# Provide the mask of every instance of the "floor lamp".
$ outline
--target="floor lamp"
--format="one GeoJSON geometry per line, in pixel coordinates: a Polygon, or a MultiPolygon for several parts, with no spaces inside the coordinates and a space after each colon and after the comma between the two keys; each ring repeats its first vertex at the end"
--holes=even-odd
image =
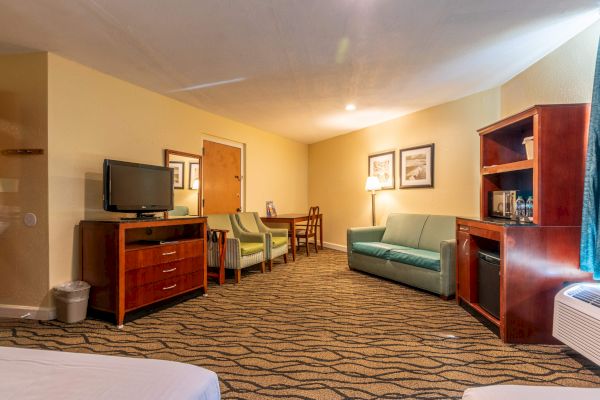
{"type": "Polygon", "coordinates": [[[366,191],[370,191],[371,192],[372,200],[372,224],[374,227],[376,223],[375,210],[375,195],[376,195],[375,191],[381,189],[381,184],[378,177],[373,176],[369,176],[366,181],[365,188],[366,191]]]}

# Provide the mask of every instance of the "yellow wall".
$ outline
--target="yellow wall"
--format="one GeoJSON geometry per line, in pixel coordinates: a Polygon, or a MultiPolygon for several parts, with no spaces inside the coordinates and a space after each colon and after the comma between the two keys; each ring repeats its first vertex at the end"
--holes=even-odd
{"type": "Polygon", "coordinates": [[[320,206],[324,214],[324,229],[325,241],[338,246],[345,246],[347,228],[353,226],[368,226],[371,222],[370,194],[364,191],[364,184],[367,174],[367,156],[372,153],[435,142],[435,189],[410,189],[379,191],[377,195],[377,223],[382,225],[390,212],[432,213],[465,216],[479,216],[479,141],[476,130],[504,116],[510,115],[536,104],[590,102],[591,98],[600,24],[596,23],[500,87],[412,114],[309,146],[309,204],[320,206]]]}
{"type": "Polygon", "coordinates": [[[101,168],[103,159],[109,157],[114,159],[162,165],[164,148],[199,154],[201,150],[201,134],[209,134],[246,144],[246,209],[264,212],[265,200],[274,199],[283,212],[307,209],[307,146],[203,111],[96,71],[50,53],[48,60],[49,151],[50,286],[79,276],[77,226],[81,219],[107,215],[101,210],[101,168]]]}
{"type": "Polygon", "coordinates": [[[501,91],[501,116],[507,116],[523,110],[535,104],[570,103],[591,102],[596,55],[600,30],[600,21],[591,26],[556,50],[502,86],[501,91]]]}
{"type": "MultiPolygon", "coordinates": [[[[435,186],[431,189],[411,189],[378,191],[376,197],[377,223],[382,225],[390,212],[428,213],[473,216],[478,214],[478,201],[479,175],[478,171],[479,143],[475,130],[499,118],[499,89],[494,89],[412,114],[407,116],[314,144],[309,146],[309,201],[310,205],[319,205],[324,215],[324,241],[345,246],[347,228],[353,226],[367,226],[371,224],[371,196],[363,189],[368,173],[367,156],[373,153],[435,143],[435,186]]],[[[396,187],[398,187],[398,151],[396,151],[396,187]]]]}
{"type": "Polygon", "coordinates": [[[38,306],[46,301],[49,286],[48,281],[48,234],[47,125],[47,55],[42,53],[7,55],[0,56],[0,149],[23,148],[42,148],[47,154],[31,156],[0,156],[0,305],[15,305],[38,306]],[[27,227],[23,222],[24,213],[36,213],[39,222],[33,227],[27,227]]]}

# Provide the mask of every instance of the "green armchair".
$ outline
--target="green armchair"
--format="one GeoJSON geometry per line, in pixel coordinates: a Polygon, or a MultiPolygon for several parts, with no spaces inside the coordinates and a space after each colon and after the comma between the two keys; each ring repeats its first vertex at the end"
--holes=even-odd
{"type": "MultiPolygon", "coordinates": [[[[241,279],[241,270],[254,265],[260,264],[261,268],[261,272],[265,273],[265,248],[266,236],[262,233],[254,233],[248,232],[241,228],[233,214],[212,214],[206,216],[209,229],[223,230],[227,231],[225,262],[225,269],[234,269],[235,275],[235,283],[239,283],[241,279]]],[[[220,260],[220,251],[218,243],[210,241],[209,245],[208,266],[213,267],[218,267],[220,260]]]]}
{"type": "Polygon", "coordinates": [[[260,218],[258,212],[244,212],[236,214],[237,221],[241,228],[248,232],[259,233],[265,234],[267,238],[266,243],[266,258],[269,263],[269,270],[271,270],[273,261],[276,258],[282,256],[285,263],[287,263],[288,243],[288,229],[280,229],[270,228],[265,225],[260,218]]]}

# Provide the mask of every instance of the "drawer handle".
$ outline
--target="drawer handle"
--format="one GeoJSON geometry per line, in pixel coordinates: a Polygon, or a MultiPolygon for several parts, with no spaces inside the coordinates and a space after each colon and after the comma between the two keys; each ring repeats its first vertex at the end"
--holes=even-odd
{"type": "Polygon", "coordinates": [[[176,254],[176,251],[170,251],[172,252],[167,252],[161,254],[164,256],[176,254]]]}
{"type": "Polygon", "coordinates": [[[167,273],[175,271],[178,268],[176,267],[173,268],[161,271],[164,273],[167,273]]]}
{"type": "Polygon", "coordinates": [[[173,285],[165,287],[164,286],[162,290],[169,290],[174,288],[178,285],[177,284],[173,284],[173,285]]]}
{"type": "Polygon", "coordinates": [[[469,227],[467,226],[459,226],[459,230],[462,231],[469,231],[469,227]]]}

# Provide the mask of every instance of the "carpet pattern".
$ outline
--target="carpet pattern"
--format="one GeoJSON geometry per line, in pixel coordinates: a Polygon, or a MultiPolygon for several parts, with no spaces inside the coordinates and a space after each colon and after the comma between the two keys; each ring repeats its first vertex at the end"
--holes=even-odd
{"type": "Polygon", "coordinates": [[[54,321],[48,322],[7,319],[0,320],[0,346],[14,346],[172,360],[198,365],[214,371],[219,375],[223,399],[459,399],[466,387],[493,384],[533,384],[593,387],[600,387],[600,369],[564,346],[505,345],[492,333],[453,301],[444,301],[435,296],[348,269],[345,253],[326,250],[310,257],[302,257],[293,264],[275,264],[272,272],[244,271],[241,284],[236,286],[230,278],[224,286],[210,285],[208,297],[195,298],[129,323],[121,330],[106,322],[95,320],[69,325],[54,321]]]}

